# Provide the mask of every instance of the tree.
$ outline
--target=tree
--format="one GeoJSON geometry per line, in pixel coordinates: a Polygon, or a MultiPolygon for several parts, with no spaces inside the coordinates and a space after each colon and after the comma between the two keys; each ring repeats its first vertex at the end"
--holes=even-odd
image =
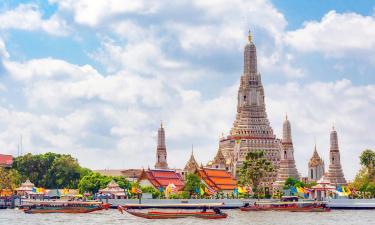
{"type": "Polygon", "coordinates": [[[105,176],[95,172],[91,172],[85,176],[79,181],[78,186],[80,193],[88,192],[93,194],[98,193],[99,190],[104,188],[113,180],[117,181],[116,182],[121,188],[126,189],[130,189],[131,185],[129,181],[127,181],[124,177],[118,176],[105,176]]]}
{"type": "Polygon", "coordinates": [[[13,163],[13,169],[17,170],[21,176],[22,180],[30,179],[37,187],[54,188],[77,188],[79,180],[91,170],[80,167],[80,166],[76,159],[69,155],[63,154],[64,155],[49,152],[44,154],[33,155],[29,153],[23,156],[16,157],[13,163]]]}
{"type": "Polygon", "coordinates": [[[19,174],[16,170],[12,169],[7,169],[0,167],[0,190],[4,189],[8,189],[13,190],[19,186],[21,182],[21,179],[19,174]]]}
{"type": "Polygon", "coordinates": [[[259,187],[261,183],[261,180],[265,177],[267,173],[275,171],[274,170],[273,165],[270,161],[266,159],[264,155],[264,151],[258,150],[254,151],[248,152],[242,166],[239,170],[239,182],[240,184],[245,186],[247,185],[251,185],[255,194],[259,197],[259,187]]]}
{"type": "Polygon", "coordinates": [[[304,187],[305,185],[304,183],[291,177],[287,178],[284,185],[284,189],[290,189],[292,187],[304,187]]]}
{"type": "Polygon", "coordinates": [[[360,161],[361,165],[366,167],[371,175],[373,174],[375,170],[374,171],[375,161],[375,151],[368,149],[367,149],[363,151],[360,156],[360,161]]]}
{"type": "Polygon", "coordinates": [[[198,175],[191,173],[189,173],[186,178],[186,180],[184,190],[188,192],[190,196],[196,191],[194,190],[200,189],[202,186],[201,181],[198,175]]]}

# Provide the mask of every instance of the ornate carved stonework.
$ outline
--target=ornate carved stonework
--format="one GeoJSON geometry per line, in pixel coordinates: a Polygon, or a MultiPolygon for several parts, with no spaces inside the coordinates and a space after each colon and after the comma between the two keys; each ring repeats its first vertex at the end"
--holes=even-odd
{"type": "Polygon", "coordinates": [[[283,124],[283,137],[281,145],[281,158],[278,171],[277,176],[276,182],[274,184],[274,188],[277,189],[281,189],[284,185],[286,179],[290,177],[299,180],[299,176],[298,172],[296,168],[294,157],[294,151],[291,132],[291,126],[289,121],[287,117],[286,118],[283,124]]]}
{"type": "Polygon", "coordinates": [[[347,183],[344,176],[341,165],[340,158],[340,154],[339,150],[337,133],[334,128],[333,128],[330,134],[330,163],[328,171],[327,178],[333,186],[334,185],[338,186],[341,185],[346,185],[347,183]]]}
{"type": "Polygon", "coordinates": [[[158,130],[158,140],[156,156],[156,161],[155,168],[158,169],[168,169],[167,158],[167,153],[165,141],[165,132],[162,123],[161,123],[160,127],[158,130]]]}
{"type": "Polygon", "coordinates": [[[319,155],[316,148],[316,145],[315,145],[313,154],[309,161],[308,166],[308,178],[310,182],[315,181],[315,182],[317,181],[324,175],[325,171],[324,161],[322,159],[319,155]]]}
{"type": "Polygon", "coordinates": [[[190,158],[186,164],[184,168],[184,171],[187,173],[195,173],[195,172],[199,167],[198,163],[196,161],[192,150],[190,158]]]}
{"type": "MultiPolygon", "coordinates": [[[[244,72],[241,78],[238,93],[237,114],[229,135],[219,141],[219,149],[225,157],[227,164],[231,165],[232,174],[236,177],[236,171],[242,164],[245,159],[246,154],[250,151],[259,150],[264,150],[267,158],[272,161],[276,170],[278,170],[280,158],[280,141],[274,134],[267,117],[264,95],[264,91],[261,79],[261,75],[257,71],[257,61],[256,48],[252,40],[251,34],[249,32],[249,41],[244,50],[244,72]]],[[[263,184],[270,187],[276,178],[276,172],[273,172],[263,179],[263,184]]]]}

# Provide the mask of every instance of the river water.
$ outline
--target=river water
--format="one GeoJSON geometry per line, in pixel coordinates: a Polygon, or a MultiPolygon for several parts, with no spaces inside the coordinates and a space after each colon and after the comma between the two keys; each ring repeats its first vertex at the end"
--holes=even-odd
{"type": "Polygon", "coordinates": [[[184,225],[226,225],[230,224],[237,225],[322,225],[375,225],[375,210],[335,210],[325,213],[282,212],[242,212],[239,210],[225,210],[229,216],[227,219],[213,220],[205,220],[194,218],[190,218],[167,220],[148,220],[135,217],[126,213],[122,214],[115,210],[100,211],[87,214],[25,214],[20,210],[0,210],[0,225],[57,225],[61,224],[72,225],[107,225],[111,224],[132,225],[144,224],[163,225],[173,224],[184,225]]]}

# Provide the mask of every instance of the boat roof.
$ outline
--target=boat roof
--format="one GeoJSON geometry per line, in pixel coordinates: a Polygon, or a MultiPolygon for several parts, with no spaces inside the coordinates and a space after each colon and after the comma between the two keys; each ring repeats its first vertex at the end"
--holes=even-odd
{"type": "Polygon", "coordinates": [[[29,200],[22,200],[25,202],[31,204],[83,204],[87,205],[102,204],[102,202],[98,201],[90,201],[86,202],[80,201],[45,201],[29,200]]]}

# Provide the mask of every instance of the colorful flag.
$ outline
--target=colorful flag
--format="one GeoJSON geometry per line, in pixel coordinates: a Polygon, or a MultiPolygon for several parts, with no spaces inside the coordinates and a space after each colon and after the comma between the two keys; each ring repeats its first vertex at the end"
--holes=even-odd
{"type": "Polygon", "coordinates": [[[204,191],[202,187],[200,189],[200,194],[203,195],[204,195],[205,192],[204,191]]]}

